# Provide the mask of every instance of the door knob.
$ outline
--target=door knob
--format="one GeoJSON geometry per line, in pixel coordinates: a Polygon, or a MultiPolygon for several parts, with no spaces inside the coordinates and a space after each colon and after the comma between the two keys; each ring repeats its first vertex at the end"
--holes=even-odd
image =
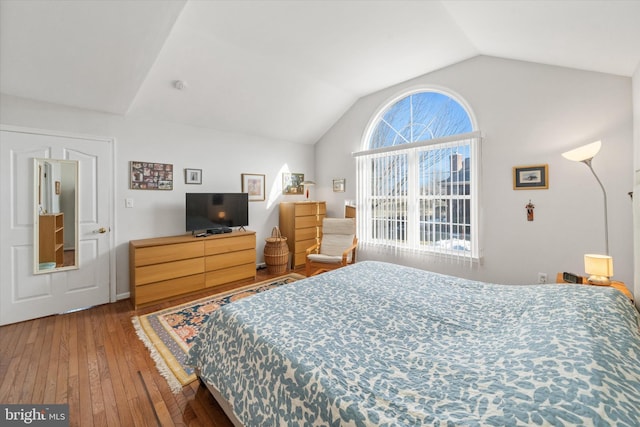
{"type": "Polygon", "coordinates": [[[98,233],[103,234],[107,232],[107,229],[103,227],[102,227],[98,229],[97,232],[98,233]]]}

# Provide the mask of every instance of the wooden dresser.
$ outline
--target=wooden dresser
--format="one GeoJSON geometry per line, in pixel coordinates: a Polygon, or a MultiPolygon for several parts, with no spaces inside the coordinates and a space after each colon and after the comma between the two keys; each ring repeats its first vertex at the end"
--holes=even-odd
{"type": "Polygon", "coordinates": [[[234,232],[197,238],[189,234],[178,236],[155,238],[131,241],[129,245],[130,271],[130,293],[132,302],[136,308],[162,300],[218,286],[223,284],[245,279],[256,278],[256,239],[254,231],[234,231],[234,232]]]}
{"type": "Polygon", "coordinates": [[[57,213],[55,214],[44,214],[39,216],[39,263],[50,262],[55,262],[57,267],[64,266],[64,213],[57,213]]]}
{"type": "Polygon", "coordinates": [[[292,268],[304,265],[306,260],[306,249],[319,241],[322,231],[322,221],[326,214],[326,202],[322,201],[303,201],[301,202],[284,202],[279,204],[279,225],[282,235],[287,238],[287,242],[289,250],[292,255],[292,268]]]}
{"type": "Polygon", "coordinates": [[[345,205],[345,218],[356,218],[356,207],[354,206],[349,205],[345,205]]]}

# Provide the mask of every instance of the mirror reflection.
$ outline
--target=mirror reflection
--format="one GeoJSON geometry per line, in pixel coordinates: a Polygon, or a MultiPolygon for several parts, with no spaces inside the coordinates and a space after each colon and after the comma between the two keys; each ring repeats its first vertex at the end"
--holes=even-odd
{"type": "Polygon", "coordinates": [[[34,273],[45,273],[67,269],[78,268],[77,213],[78,162],[71,160],[43,159],[34,159],[34,253],[34,273]]]}

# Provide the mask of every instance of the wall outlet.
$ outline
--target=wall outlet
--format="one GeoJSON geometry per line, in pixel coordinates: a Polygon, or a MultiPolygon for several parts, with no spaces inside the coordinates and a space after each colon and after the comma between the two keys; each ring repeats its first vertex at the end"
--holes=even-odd
{"type": "Polygon", "coordinates": [[[547,282],[547,274],[545,273],[539,272],[538,275],[538,283],[541,284],[546,284],[547,282]]]}

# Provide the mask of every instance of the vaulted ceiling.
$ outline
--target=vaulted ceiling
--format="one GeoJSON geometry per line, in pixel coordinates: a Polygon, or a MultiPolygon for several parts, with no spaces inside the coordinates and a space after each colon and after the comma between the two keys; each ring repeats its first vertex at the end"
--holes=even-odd
{"type": "Polygon", "coordinates": [[[526,1],[380,0],[286,1],[266,0],[224,1],[204,0],[0,0],[0,93],[132,117],[155,119],[313,145],[359,97],[478,55],[489,55],[627,76],[631,76],[640,64],[640,0],[587,0],[526,1]],[[183,90],[175,89],[175,80],[185,81],[183,90]]]}

